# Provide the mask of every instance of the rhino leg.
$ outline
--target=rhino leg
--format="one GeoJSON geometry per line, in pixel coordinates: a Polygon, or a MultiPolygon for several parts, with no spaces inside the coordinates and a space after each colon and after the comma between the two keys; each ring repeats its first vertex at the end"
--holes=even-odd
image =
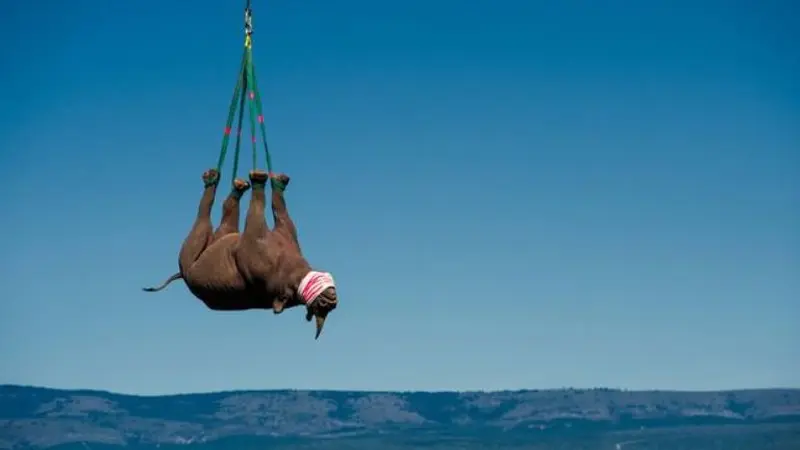
{"type": "Polygon", "coordinates": [[[240,208],[240,200],[243,194],[250,188],[250,184],[246,181],[239,179],[235,179],[233,183],[233,188],[223,204],[222,218],[219,226],[215,232],[213,238],[213,242],[228,234],[239,232],[240,208]]]}
{"type": "Polygon", "coordinates": [[[242,236],[243,241],[253,242],[262,239],[268,235],[270,231],[265,218],[265,186],[268,176],[266,172],[259,170],[254,170],[250,172],[250,179],[253,189],[250,202],[247,213],[245,227],[242,236]]]}
{"type": "Polygon", "coordinates": [[[265,186],[268,176],[265,171],[250,171],[250,181],[253,186],[244,229],[241,233],[234,251],[234,256],[237,268],[249,285],[253,286],[257,290],[269,290],[265,284],[268,277],[273,274],[274,266],[270,252],[268,236],[271,232],[267,224],[265,214],[265,186]]]}
{"type": "Polygon", "coordinates": [[[286,174],[278,174],[272,180],[272,209],[275,226],[275,231],[287,232],[291,237],[299,248],[299,244],[296,226],[289,215],[284,195],[284,191],[289,183],[290,179],[286,174]]]}
{"type": "Polygon", "coordinates": [[[188,269],[200,256],[210,243],[213,235],[213,226],[211,220],[211,210],[213,205],[217,187],[219,180],[219,173],[214,169],[210,169],[203,174],[202,178],[205,186],[198,208],[196,219],[191,230],[185,239],[180,251],[179,258],[179,264],[181,273],[188,269]]]}

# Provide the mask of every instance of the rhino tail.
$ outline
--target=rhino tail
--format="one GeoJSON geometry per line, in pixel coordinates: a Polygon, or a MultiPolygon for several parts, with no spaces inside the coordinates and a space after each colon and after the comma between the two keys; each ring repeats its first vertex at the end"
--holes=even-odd
{"type": "Polygon", "coordinates": [[[156,287],[151,287],[143,288],[144,291],[149,292],[156,292],[161,290],[165,288],[172,282],[183,278],[180,272],[174,274],[164,281],[160,286],[156,287]]]}

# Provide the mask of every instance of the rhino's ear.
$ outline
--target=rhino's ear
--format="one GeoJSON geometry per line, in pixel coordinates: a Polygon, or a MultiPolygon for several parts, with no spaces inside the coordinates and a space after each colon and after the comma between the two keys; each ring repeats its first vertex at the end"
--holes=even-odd
{"type": "Polygon", "coordinates": [[[286,301],[284,298],[277,298],[273,300],[273,304],[272,307],[274,314],[279,314],[283,311],[285,307],[286,301]]]}

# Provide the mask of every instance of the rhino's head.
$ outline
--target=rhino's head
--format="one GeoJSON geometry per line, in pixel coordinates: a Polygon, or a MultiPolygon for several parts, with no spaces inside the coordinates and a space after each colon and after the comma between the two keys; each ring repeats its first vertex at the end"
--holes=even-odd
{"type": "Polygon", "coordinates": [[[326,319],[329,313],[337,307],[338,299],[335,287],[328,287],[319,295],[313,303],[307,305],[306,320],[310,322],[312,318],[316,318],[316,330],[315,339],[318,339],[322,331],[326,319]]]}
{"type": "Polygon", "coordinates": [[[311,271],[305,275],[300,284],[297,291],[299,296],[305,304],[307,309],[306,316],[306,321],[311,321],[312,318],[316,318],[316,332],[315,339],[318,339],[322,331],[326,319],[329,313],[337,307],[338,300],[335,283],[331,274],[326,272],[311,271]]]}

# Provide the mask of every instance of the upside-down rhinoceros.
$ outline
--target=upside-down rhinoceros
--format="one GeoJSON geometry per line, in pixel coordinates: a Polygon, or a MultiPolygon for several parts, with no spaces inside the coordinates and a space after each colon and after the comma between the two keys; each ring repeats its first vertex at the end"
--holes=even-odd
{"type": "Polygon", "coordinates": [[[179,272],[171,276],[162,285],[143,289],[149,292],[160,291],[173,281],[183,279],[190,291],[210,309],[218,311],[237,311],[253,309],[271,309],[277,314],[288,308],[305,304],[307,322],[316,317],[316,339],[321,333],[327,316],[338,304],[335,283],[330,273],[313,270],[302,254],[295,225],[289,215],[283,193],[290,179],[282,173],[271,178],[272,196],[272,209],[275,225],[270,231],[265,218],[266,181],[270,178],[265,171],[255,170],[249,173],[250,183],[236,178],[231,192],[223,204],[223,217],[215,232],[211,219],[211,212],[220,176],[213,168],[205,172],[202,177],[205,186],[194,225],[182,245],[179,256],[179,272]],[[252,191],[244,231],[239,234],[239,205],[242,195],[252,186],[252,191]]]}

